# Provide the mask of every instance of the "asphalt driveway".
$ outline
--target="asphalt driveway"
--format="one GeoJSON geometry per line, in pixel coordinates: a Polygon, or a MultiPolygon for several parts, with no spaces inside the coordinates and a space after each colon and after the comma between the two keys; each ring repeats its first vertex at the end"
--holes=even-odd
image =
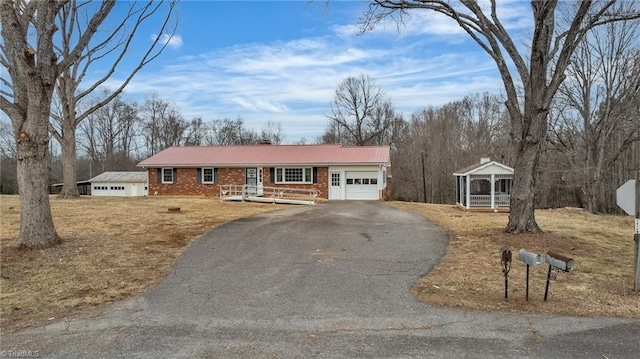
{"type": "Polygon", "coordinates": [[[2,350],[36,350],[41,357],[77,358],[153,357],[158,358],[262,358],[353,357],[373,358],[404,357],[486,357],[523,358],[527,357],[636,358],[640,350],[640,323],[631,320],[596,318],[568,318],[458,310],[428,306],[415,300],[410,293],[411,285],[434,266],[444,254],[447,240],[443,230],[419,216],[375,202],[350,202],[346,201],[294,208],[227,223],[206,234],[186,251],[166,280],[148,293],[117,304],[89,317],[57,322],[50,325],[2,336],[2,350]]]}

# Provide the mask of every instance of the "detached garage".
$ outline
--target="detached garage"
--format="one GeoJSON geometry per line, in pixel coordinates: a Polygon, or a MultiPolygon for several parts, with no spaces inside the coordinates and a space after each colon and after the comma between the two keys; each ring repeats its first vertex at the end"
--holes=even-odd
{"type": "Polygon", "coordinates": [[[91,195],[96,196],[121,196],[125,197],[138,196],[144,196],[148,195],[147,172],[105,172],[89,180],[91,184],[91,195]]]}

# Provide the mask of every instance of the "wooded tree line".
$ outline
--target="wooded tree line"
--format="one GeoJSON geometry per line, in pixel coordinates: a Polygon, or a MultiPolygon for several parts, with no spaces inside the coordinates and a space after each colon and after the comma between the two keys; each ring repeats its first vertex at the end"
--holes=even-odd
{"type": "MultiPolygon", "coordinates": [[[[273,144],[282,144],[286,138],[280,123],[268,121],[263,125],[260,131],[247,127],[242,117],[205,120],[199,117],[187,120],[175,105],[153,94],[140,103],[126,99],[123,95],[119,95],[87,116],[86,120],[79,124],[75,137],[77,149],[76,176],[79,180],[86,180],[105,171],[123,171],[140,170],[136,166],[138,162],[171,146],[236,145],[257,144],[266,139],[273,144]]],[[[0,154],[1,158],[0,179],[1,186],[0,193],[12,194],[17,193],[15,144],[10,123],[0,123],[0,154]]],[[[51,128],[52,141],[49,151],[49,183],[63,183],[63,155],[61,151],[64,141],[57,134],[63,132],[60,123],[52,115],[51,128]]],[[[102,92],[99,97],[86,104],[90,106],[103,100],[104,96],[109,96],[109,92],[102,92]]]]}

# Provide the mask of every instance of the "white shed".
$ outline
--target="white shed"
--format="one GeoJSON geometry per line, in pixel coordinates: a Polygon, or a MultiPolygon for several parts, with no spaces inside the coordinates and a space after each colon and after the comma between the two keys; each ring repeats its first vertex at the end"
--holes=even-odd
{"type": "Polygon", "coordinates": [[[456,204],[460,207],[470,211],[481,211],[508,212],[510,207],[510,196],[514,173],[514,169],[489,158],[482,158],[479,162],[458,171],[453,174],[456,178],[456,204]]]}
{"type": "Polygon", "coordinates": [[[148,196],[148,176],[147,172],[105,172],[89,180],[91,183],[91,195],[96,196],[124,196],[128,197],[137,196],[148,196]]]}

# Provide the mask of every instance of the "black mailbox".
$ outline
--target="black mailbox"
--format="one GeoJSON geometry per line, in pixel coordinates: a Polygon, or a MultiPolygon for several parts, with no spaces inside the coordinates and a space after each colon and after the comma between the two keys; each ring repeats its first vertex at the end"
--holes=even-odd
{"type": "Polygon", "coordinates": [[[563,271],[568,272],[573,268],[574,264],[573,259],[557,253],[548,251],[550,252],[547,252],[546,261],[549,265],[563,271]]]}
{"type": "Polygon", "coordinates": [[[512,254],[510,250],[507,246],[505,246],[501,248],[501,259],[502,271],[504,275],[505,279],[505,300],[509,301],[508,300],[508,272],[509,274],[510,267],[512,260],[512,254]]]}
{"type": "Polygon", "coordinates": [[[509,263],[512,261],[512,254],[509,248],[505,246],[501,248],[501,260],[503,267],[503,268],[509,263]]]}

